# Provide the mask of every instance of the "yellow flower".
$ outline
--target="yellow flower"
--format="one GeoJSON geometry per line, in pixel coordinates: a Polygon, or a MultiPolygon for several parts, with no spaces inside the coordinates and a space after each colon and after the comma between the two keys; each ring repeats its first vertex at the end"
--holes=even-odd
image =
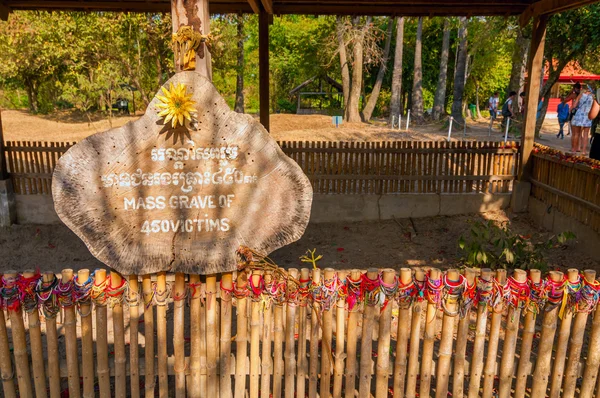
{"type": "Polygon", "coordinates": [[[179,83],[176,87],[171,83],[168,91],[165,87],[161,87],[164,96],[156,94],[156,96],[161,102],[156,106],[162,110],[157,114],[164,118],[165,125],[171,121],[172,128],[176,128],[178,124],[182,126],[184,125],[184,119],[191,121],[196,112],[194,107],[195,101],[191,100],[192,94],[187,94],[187,90],[185,84],[179,83]]]}

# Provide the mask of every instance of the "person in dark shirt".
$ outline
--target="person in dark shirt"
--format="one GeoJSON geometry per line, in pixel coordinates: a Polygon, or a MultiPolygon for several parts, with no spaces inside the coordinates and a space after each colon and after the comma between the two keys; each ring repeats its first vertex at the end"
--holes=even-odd
{"type": "Polygon", "coordinates": [[[568,122],[569,116],[569,105],[566,101],[566,96],[562,95],[561,98],[561,102],[558,104],[557,111],[558,120],[560,128],[558,135],[557,133],[557,138],[564,139],[564,125],[568,122]]]}

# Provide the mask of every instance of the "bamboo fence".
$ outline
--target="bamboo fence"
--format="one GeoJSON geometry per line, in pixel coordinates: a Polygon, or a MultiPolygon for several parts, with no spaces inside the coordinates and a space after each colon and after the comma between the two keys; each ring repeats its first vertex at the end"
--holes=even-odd
{"type": "Polygon", "coordinates": [[[255,256],[234,273],[207,276],[162,274],[124,277],[113,271],[64,270],[61,274],[9,271],[1,276],[0,347],[0,372],[4,397],[125,396],[274,397],[343,397],[433,396],[440,397],[489,396],[512,396],[593,397],[600,365],[600,309],[597,305],[600,289],[594,270],[541,273],[537,271],[441,270],[433,268],[337,271],[332,269],[281,269],[255,256]]]}
{"type": "MultiPolygon", "coordinates": [[[[283,141],[278,143],[285,153],[298,163],[310,180],[315,193],[326,194],[382,194],[405,193],[507,193],[512,190],[512,184],[518,169],[519,156],[517,143],[463,141],[459,142],[434,141],[356,142],[283,141]]],[[[52,174],[58,158],[75,143],[7,141],[4,148],[8,168],[16,194],[50,194],[52,174]]]]}

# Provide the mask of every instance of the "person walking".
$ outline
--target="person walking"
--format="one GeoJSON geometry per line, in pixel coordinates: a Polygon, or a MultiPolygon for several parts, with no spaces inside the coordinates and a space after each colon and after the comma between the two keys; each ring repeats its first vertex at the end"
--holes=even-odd
{"type": "Polygon", "coordinates": [[[561,101],[558,105],[557,110],[558,121],[560,129],[558,135],[557,133],[557,138],[564,139],[564,125],[568,122],[569,114],[569,106],[566,100],[566,95],[561,95],[561,101]]]}
{"type": "Polygon", "coordinates": [[[498,109],[499,101],[499,94],[497,91],[493,93],[493,95],[489,98],[488,102],[489,110],[492,124],[497,118],[498,109]]]}
{"type": "Polygon", "coordinates": [[[572,126],[572,132],[571,151],[577,153],[586,153],[590,128],[592,123],[588,116],[593,103],[592,88],[589,85],[582,89],[573,104],[573,108],[577,109],[571,122],[572,126]]]}
{"type": "Polygon", "coordinates": [[[514,91],[510,91],[508,99],[505,102],[502,108],[502,114],[503,118],[502,125],[502,130],[504,130],[508,120],[509,119],[513,117],[512,106],[512,104],[518,94],[514,91]]]}

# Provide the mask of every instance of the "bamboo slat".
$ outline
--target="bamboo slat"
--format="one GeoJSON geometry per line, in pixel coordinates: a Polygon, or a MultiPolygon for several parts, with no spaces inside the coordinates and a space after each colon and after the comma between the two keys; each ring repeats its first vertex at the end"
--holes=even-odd
{"type": "Polygon", "coordinates": [[[139,360],[139,341],[138,337],[139,331],[139,312],[140,296],[139,281],[137,275],[130,275],[129,278],[128,300],[129,314],[129,330],[130,384],[130,394],[132,398],[140,398],[140,383],[139,360]]]}
{"type": "MultiPolygon", "coordinates": [[[[333,386],[333,398],[341,398],[342,394],[342,389],[344,370],[345,332],[346,334],[345,325],[346,317],[345,304],[345,297],[339,297],[336,304],[336,319],[335,342],[335,352],[333,386]]],[[[344,271],[338,271],[337,275],[341,284],[345,283],[347,273],[344,271]]]]}
{"type": "MultiPolygon", "coordinates": [[[[399,304],[398,317],[395,358],[394,369],[393,392],[398,396],[404,396],[405,384],[407,369],[407,355],[409,331],[408,325],[410,324],[410,302],[407,303],[403,302],[399,304]]],[[[405,287],[412,283],[412,270],[409,268],[400,268],[399,287],[405,287]]]]}
{"type": "MultiPolygon", "coordinates": [[[[261,368],[261,379],[260,386],[261,398],[268,398],[272,395],[271,386],[271,377],[273,370],[273,366],[271,350],[272,342],[273,310],[273,306],[272,303],[265,306],[262,311],[263,323],[262,338],[261,336],[262,348],[261,355],[262,359],[261,368]]],[[[266,270],[264,278],[264,282],[267,287],[271,282],[272,284],[273,275],[271,270],[266,270]]]]}
{"type": "MultiPolygon", "coordinates": [[[[346,367],[345,390],[345,398],[355,398],[356,375],[357,361],[356,361],[358,334],[357,332],[359,327],[359,303],[357,303],[353,308],[349,308],[349,312],[347,326],[348,331],[347,340],[347,347],[346,352],[347,356],[346,367]]],[[[359,281],[363,274],[358,270],[352,270],[349,277],[351,281],[359,281]]]]}
{"type": "Polygon", "coordinates": [[[245,293],[237,298],[237,313],[236,350],[235,390],[235,398],[244,398],[246,389],[246,368],[248,337],[248,305],[245,292],[247,291],[248,278],[245,272],[239,272],[237,277],[236,286],[236,290],[245,293]]]}
{"type": "MultiPolygon", "coordinates": [[[[321,366],[320,389],[320,397],[324,398],[328,398],[331,394],[332,357],[330,354],[332,352],[333,334],[333,305],[332,308],[321,308],[322,314],[322,335],[321,366]]],[[[323,273],[323,278],[325,284],[334,280],[335,272],[332,268],[326,268],[323,273]]]]}
{"type": "MultiPolygon", "coordinates": [[[[81,396],[80,382],[79,363],[78,365],[79,357],[77,343],[77,327],[76,314],[74,305],[70,305],[63,308],[64,314],[65,347],[68,371],[68,376],[69,396],[72,397],[77,398],[81,396]]],[[[73,269],[64,269],[62,272],[61,284],[73,284],[73,269]]],[[[21,394],[28,396],[28,395],[21,392],[21,394]]],[[[27,373],[27,378],[29,378],[29,373],[27,373]]]]}
{"type": "Polygon", "coordinates": [[[231,378],[230,372],[231,366],[231,351],[232,309],[233,276],[231,272],[222,274],[220,287],[221,291],[221,324],[220,347],[221,354],[220,367],[220,392],[223,396],[232,397],[231,378]]]}
{"type": "MultiPolygon", "coordinates": [[[[145,360],[146,360],[144,385],[145,387],[145,398],[154,398],[155,383],[154,358],[155,360],[154,341],[154,312],[153,308],[154,292],[150,275],[144,275],[142,279],[143,298],[144,306],[144,327],[145,349],[145,360]]],[[[98,274],[96,273],[96,279],[98,274]]]]}
{"type": "MultiPolygon", "coordinates": [[[[125,333],[124,326],[123,301],[124,297],[122,289],[116,296],[111,299],[115,300],[111,303],[112,307],[113,322],[115,365],[115,396],[118,398],[125,398],[127,394],[126,387],[127,382],[126,377],[125,333]]],[[[120,274],[114,271],[110,272],[110,284],[111,290],[121,289],[124,282],[120,274]]]]}
{"type": "MultiPolygon", "coordinates": [[[[485,345],[485,341],[487,333],[487,325],[488,307],[486,303],[479,303],[477,310],[477,316],[475,334],[475,338],[473,346],[473,357],[471,363],[469,388],[468,393],[469,398],[478,398],[483,368],[483,356],[485,345]]],[[[491,281],[492,277],[492,271],[489,269],[482,269],[480,278],[484,281],[491,281]]]]}
{"type": "Polygon", "coordinates": [[[158,372],[159,392],[159,398],[167,398],[169,390],[167,360],[167,297],[166,272],[158,272],[157,277],[155,299],[157,306],[156,310],[157,350],[158,364],[157,368],[158,372]]]}
{"type": "MultiPolygon", "coordinates": [[[[413,311],[412,316],[410,338],[408,370],[408,375],[406,385],[406,398],[414,398],[416,395],[417,377],[419,372],[419,346],[421,326],[421,321],[424,303],[418,301],[413,304],[412,309],[413,311]]],[[[425,273],[421,268],[416,268],[414,278],[419,285],[424,283],[426,279],[425,273]]]]}
{"type": "MultiPolygon", "coordinates": [[[[310,332],[309,361],[309,390],[308,394],[309,398],[317,398],[318,369],[319,359],[319,308],[313,304],[311,314],[310,332]]],[[[312,269],[312,284],[318,286],[321,282],[321,269],[312,269]]]]}
{"type": "Polygon", "coordinates": [[[597,377],[600,364],[600,306],[597,306],[593,316],[591,334],[589,342],[589,350],[584,370],[582,383],[579,398],[592,398],[594,394],[594,389],[599,378],[597,377]]]}
{"type": "MultiPolygon", "coordinates": [[[[453,378],[452,382],[453,386],[452,394],[453,398],[462,398],[464,395],[464,386],[465,370],[467,363],[466,352],[469,334],[470,318],[470,311],[468,311],[464,314],[460,314],[461,316],[458,323],[454,361],[453,378]]],[[[468,287],[474,286],[476,279],[476,271],[471,268],[466,268],[465,273],[468,287]]]]}
{"type": "MultiPolygon", "coordinates": [[[[390,357],[391,325],[393,298],[386,296],[387,301],[385,307],[381,311],[379,318],[378,350],[376,372],[376,398],[387,398],[389,393],[388,381],[389,377],[390,357]]],[[[382,281],[388,286],[395,286],[396,278],[395,273],[393,269],[386,269],[382,271],[382,281]]]]}
{"type": "MultiPolygon", "coordinates": [[[[437,303],[432,302],[428,302],[426,315],[424,336],[423,341],[423,347],[421,361],[420,384],[419,397],[426,397],[430,395],[431,381],[431,377],[433,366],[433,358],[435,337],[436,333],[437,309],[437,303]]],[[[435,285],[440,282],[440,270],[436,268],[432,268],[429,272],[428,283],[435,285]]]]}
{"type": "Polygon", "coordinates": [[[175,273],[175,283],[173,293],[174,308],[173,313],[173,336],[175,363],[175,397],[181,398],[186,396],[185,358],[184,343],[184,335],[185,315],[184,311],[186,295],[185,284],[185,275],[182,273],[175,273]]]}
{"type": "MultiPolygon", "coordinates": [[[[295,397],[294,374],[296,374],[295,341],[296,303],[296,299],[298,288],[298,286],[292,281],[298,278],[298,270],[293,268],[292,268],[287,271],[292,279],[288,280],[288,304],[286,307],[286,318],[285,341],[285,394],[286,398],[291,398],[295,397]]],[[[302,383],[304,386],[304,382],[302,379],[302,383]]],[[[298,382],[300,385],[300,380],[298,382]]]]}
{"type": "MultiPolygon", "coordinates": [[[[9,398],[17,398],[15,387],[12,363],[5,316],[4,310],[0,310],[0,374],[2,382],[4,397],[9,398]]],[[[56,397],[55,392],[51,392],[53,398],[56,397]]]]}
{"type": "Polygon", "coordinates": [[[219,380],[217,375],[218,369],[218,350],[219,346],[217,312],[218,314],[217,293],[217,276],[213,274],[206,276],[206,354],[207,360],[206,364],[207,368],[207,397],[218,397],[218,392],[219,380]]]}
{"type": "MultiPolygon", "coordinates": [[[[359,389],[359,398],[365,398],[370,397],[371,391],[371,377],[373,365],[372,354],[372,348],[375,308],[375,302],[368,297],[369,292],[366,292],[365,302],[363,308],[363,320],[361,340],[361,347],[359,389]]],[[[373,281],[378,281],[378,270],[374,268],[370,268],[366,274],[366,279],[373,281]]]]}
{"type": "MultiPolygon", "coordinates": [[[[33,378],[36,398],[42,398],[47,397],[46,378],[44,364],[44,359],[42,337],[39,313],[36,306],[32,308],[25,308],[28,320],[29,340],[31,351],[33,378]]],[[[24,278],[35,278],[36,274],[32,271],[26,271],[22,273],[24,278]]]]}
{"type": "MultiPolygon", "coordinates": [[[[276,303],[273,311],[274,315],[273,332],[274,337],[273,364],[273,398],[280,398],[282,394],[283,379],[284,373],[283,345],[284,339],[284,304],[276,303]]],[[[292,389],[293,387],[293,379],[292,381],[292,389]]]]}
{"type": "MultiPolygon", "coordinates": [[[[259,394],[260,370],[260,313],[261,305],[259,297],[253,297],[251,303],[250,336],[250,368],[249,391],[250,398],[258,398],[259,394]]],[[[260,286],[262,277],[262,271],[256,269],[251,276],[253,286],[260,286]]]]}
{"type": "MultiPolygon", "coordinates": [[[[501,304],[493,308],[492,316],[489,335],[487,355],[485,362],[483,392],[483,398],[491,398],[494,392],[494,381],[496,377],[497,359],[497,355],[500,337],[500,332],[504,308],[505,307],[501,304]]],[[[505,269],[496,270],[496,281],[501,286],[505,286],[507,277],[505,269]]]]}
{"type": "MultiPolygon", "coordinates": [[[[95,379],[94,364],[93,337],[93,332],[92,311],[91,302],[88,301],[79,305],[79,312],[81,321],[82,351],[81,350],[82,362],[83,392],[83,398],[88,398],[95,397],[94,384],[95,379]]],[[[82,285],[88,281],[91,272],[87,269],[82,269],[77,272],[77,284],[82,285]]]]}
{"type": "MultiPolygon", "coordinates": [[[[450,375],[453,339],[456,316],[458,315],[458,297],[452,297],[448,294],[445,304],[445,309],[442,322],[442,333],[438,353],[438,359],[436,375],[436,398],[446,398],[448,395],[448,387],[450,379],[450,375]]],[[[446,277],[450,283],[458,283],[460,275],[458,271],[454,269],[449,269],[447,273],[446,277]]]]}
{"type": "MultiPolygon", "coordinates": [[[[111,397],[110,384],[110,380],[108,354],[108,322],[107,315],[106,298],[98,296],[95,300],[96,326],[96,337],[97,373],[99,386],[100,398],[106,398],[111,397]]],[[[105,269],[96,269],[95,274],[94,288],[103,292],[107,283],[107,274],[105,269]]],[[[145,343],[148,344],[148,339],[145,343]]]]}
{"type": "MultiPolygon", "coordinates": [[[[308,372],[306,344],[307,331],[306,324],[306,320],[307,316],[306,312],[307,308],[307,298],[303,297],[301,292],[299,300],[298,315],[298,349],[296,395],[300,397],[305,397],[306,381],[306,376],[308,372]]],[[[310,282],[310,271],[306,268],[302,268],[300,271],[300,282],[301,284],[310,282]]],[[[288,378],[291,377],[286,371],[286,383],[288,378]]]]}

